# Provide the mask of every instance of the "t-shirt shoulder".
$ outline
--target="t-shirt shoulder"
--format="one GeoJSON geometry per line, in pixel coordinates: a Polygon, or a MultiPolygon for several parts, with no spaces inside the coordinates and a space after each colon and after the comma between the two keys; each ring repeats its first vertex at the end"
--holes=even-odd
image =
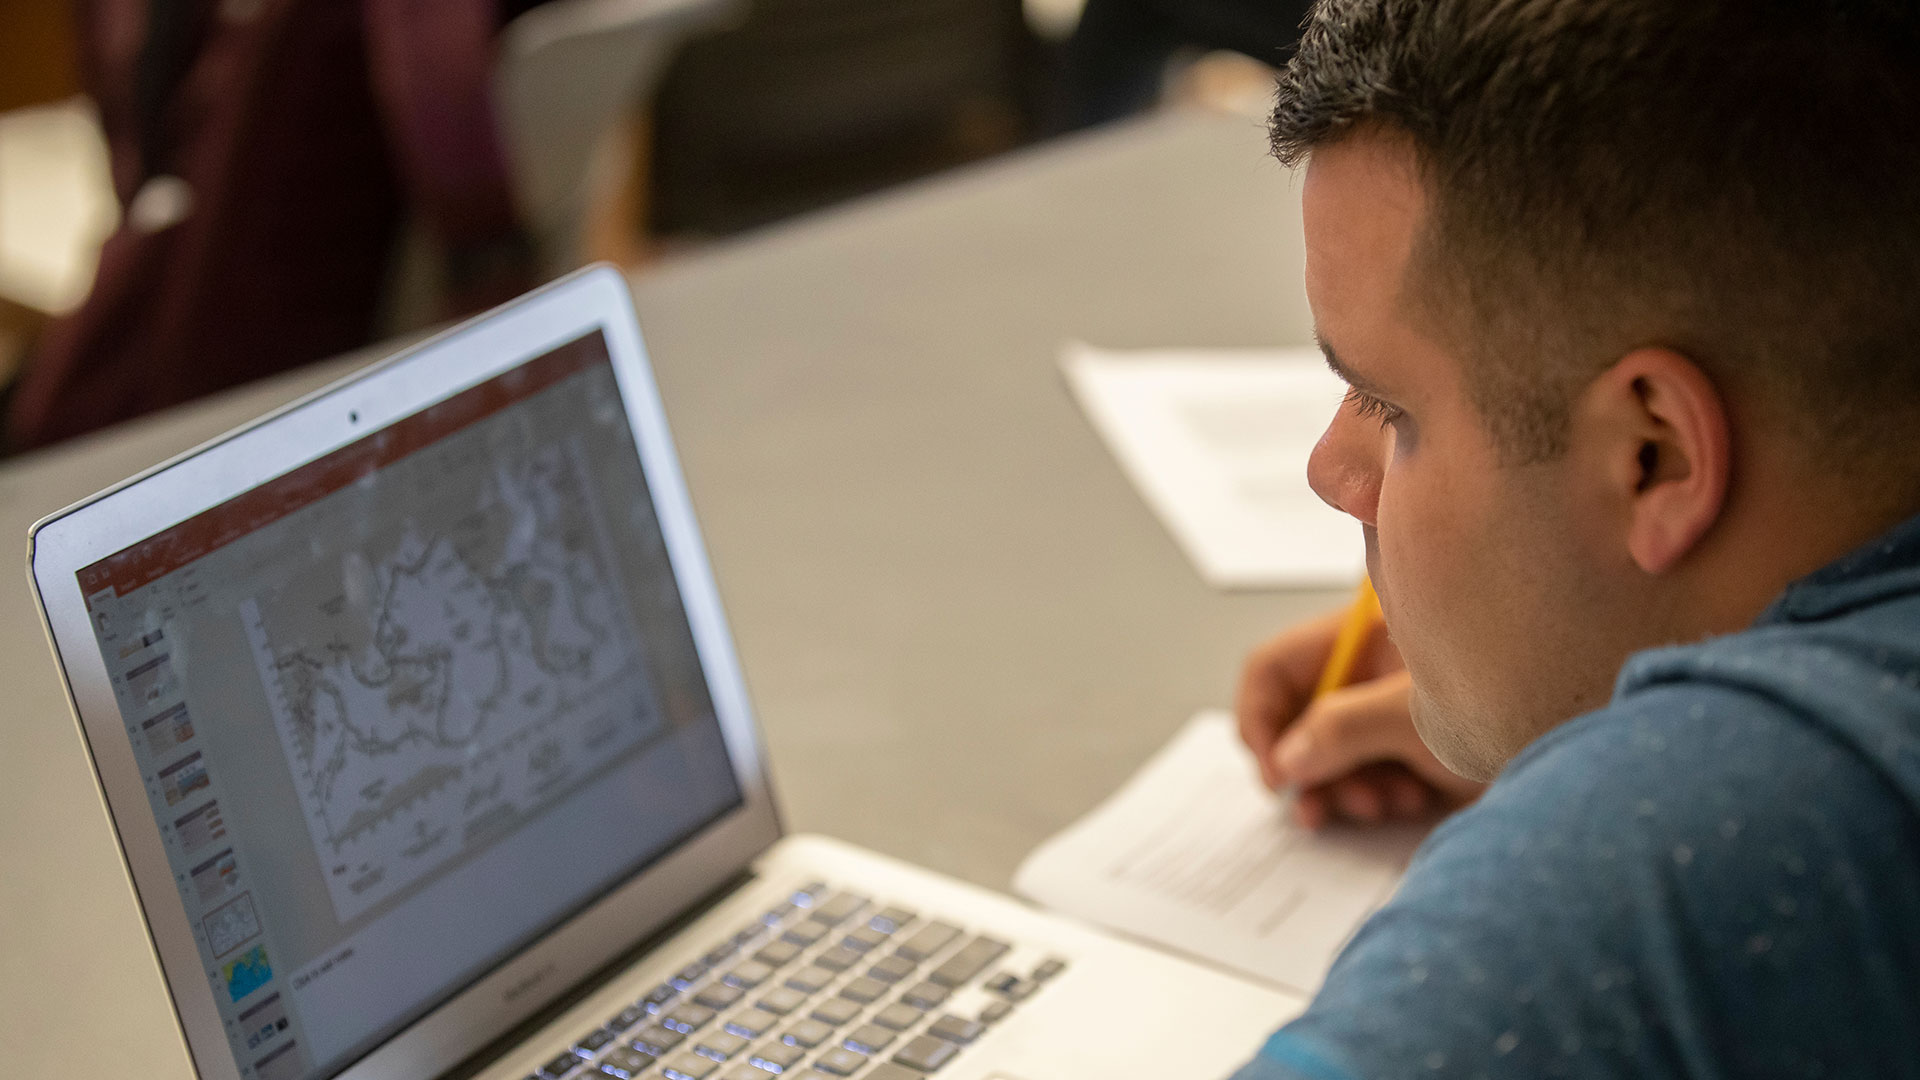
{"type": "Polygon", "coordinates": [[[1834,735],[1771,695],[1740,685],[1655,683],[1568,724],[1531,746],[1474,806],[1443,825],[1422,849],[1395,899],[1355,935],[1308,1013],[1278,1034],[1247,1077],[1325,1075],[1682,1076],[1711,1061],[1731,1075],[1851,1075],[1847,1063],[1920,1059],[1920,942],[1907,930],[1920,915],[1920,851],[1911,814],[1897,785],[1834,735]],[[1312,1073],[1286,1062],[1319,1062],[1312,1073]]]}

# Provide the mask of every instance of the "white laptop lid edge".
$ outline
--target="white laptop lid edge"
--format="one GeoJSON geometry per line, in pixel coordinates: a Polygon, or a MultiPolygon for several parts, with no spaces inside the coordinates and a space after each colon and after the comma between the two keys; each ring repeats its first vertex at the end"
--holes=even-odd
{"type": "Polygon", "coordinates": [[[780,834],[761,741],[624,280],[611,266],[588,267],[509,305],[468,321],[36,523],[29,537],[29,574],[84,744],[101,781],[101,794],[196,1068],[203,1080],[239,1080],[212,995],[184,980],[200,963],[168,861],[143,796],[143,781],[126,737],[77,578],[80,569],[556,346],[597,330],[603,331],[742,799],[739,806],[429,1012],[371,1053],[334,1075],[343,1080],[434,1074],[453,1067],[605,965],[607,960],[668,924],[686,908],[747,868],[780,834]],[[488,354],[485,366],[463,365],[463,354],[488,354]],[[306,450],[269,445],[284,434],[306,450]]]}

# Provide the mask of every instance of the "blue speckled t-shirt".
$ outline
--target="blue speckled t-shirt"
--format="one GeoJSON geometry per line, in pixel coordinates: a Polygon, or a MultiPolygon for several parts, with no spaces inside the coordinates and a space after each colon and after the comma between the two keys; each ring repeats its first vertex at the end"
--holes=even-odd
{"type": "Polygon", "coordinates": [[[1309,1011],[1277,1033],[1235,1080],[1461,1077],[1920,1077],[1920,517],[1789,588],[1748,631],[1695,645],[1639,653],[1624,666],[1609,706],[1563,725],[1526,748],[1473,807],[1443,824],[1419,851],[1397,896],[1364,926],[1338,959],[1309,1011]]]}

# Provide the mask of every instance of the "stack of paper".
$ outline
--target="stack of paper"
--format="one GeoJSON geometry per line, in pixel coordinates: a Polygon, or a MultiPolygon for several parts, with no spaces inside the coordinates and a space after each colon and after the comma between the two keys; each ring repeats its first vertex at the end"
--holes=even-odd
{"type": "Polygon", "coordinates": [[[1341,402],[1344,386],[1314,350],[1232,350],[1117,353],[1072,344],[1061,359],[1072,390],[1125,471],[1209,584],[1220,588],[1349,587],[1363,572],[1364,556],[1359,526],[1315,497],[1306,480],[1307,458],[1341,402]]]}
{"type": "Polygon", "coordinates": [[[1285,801],[1264,789],[1227,713],[1200,713],[1150,762],[1103,805],[1034,851],[1019,869],[1014,884],[1018,892],[1048,907],[1173,948],[1302,993],[1316,990],[1339,949],[1369,914],[1389,898],[1426,829],[1403,826],[1337,827],[1316,834],[1294,824],[1285,801]]]}

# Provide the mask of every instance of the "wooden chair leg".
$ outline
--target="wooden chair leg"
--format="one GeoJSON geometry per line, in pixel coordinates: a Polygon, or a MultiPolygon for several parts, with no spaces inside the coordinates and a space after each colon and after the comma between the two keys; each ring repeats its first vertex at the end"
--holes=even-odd
{"type": "Polygon", "coordinates": [[[5,28],[0,30],[0,111],[62,100],[80,92],[73,24],[70,0],[6,0],[5,28]]]}
{"type": "Polygon", "coordinates": [[[10,386],[19,373],[29,351],[47,320],[47,315],[0,296],[0,391],[10,386]]]}
{"type": "Polygon", "coordinates": [[[626,123],[618,124],[600,148],[589,184],[586,215],[582,227],[582,251],[589,261],[604,260],[635,270],[660,256],[649,236],[650,198],[650,169],[653,140],[653,115],[649,104],[638,105],[626,123]]]}

